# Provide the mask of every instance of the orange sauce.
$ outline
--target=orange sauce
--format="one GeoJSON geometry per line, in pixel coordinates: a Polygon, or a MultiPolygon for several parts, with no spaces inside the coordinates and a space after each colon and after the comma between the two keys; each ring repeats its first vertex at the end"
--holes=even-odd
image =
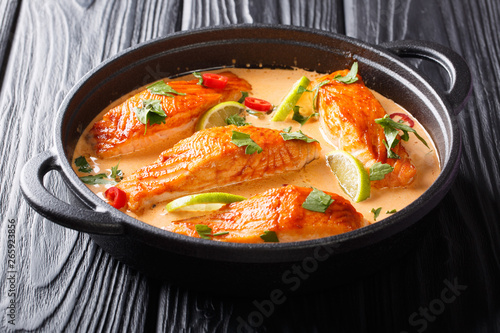
{"type": "MultiPolygon", "coordinates": [[[[381,213],[376,222],[388,216],[387,211],[400,210],[415,200],[435,181],[440,171],[439,163],[434,144],[425,129],[404,109],[392,101],[375,92],[373,92],[388,114],[395,113],[407,113],[415,122],[414,129],[425,139],[431,149],[427,148],[411,133],[409,141],[403,143],[417,170],[417,176],[409,186],[392,189],[371,189],[371,198],[359,203],[352,203],[356,210],[362,214],[370,224],[375,222],[372,208],[382,207],[381,213]]],[[[349,198],[339,186],[336,178],[326,162],[325,155],[336,148],[333,144],[327,141],[321,132],[317,117],[313,117],[303,126],[289,118],[282,122],[272,122],[269,115],[260,117],[248,115],[246,121],[255,126],[266,127],[281,130],[291,126],[293,131],[299,130],[320,142],[322,149],[321,157],[298,171],[275,176],[270,178],[223,187],[216,190],[250,197],[271,188],[289,184],[308,187],[312,186],[322,190],[336,193],[349,198]]],[[[252,86],[251,96],[264,99],[277,106],[295,82],[304,75],[313,80],[323,75],[298,69],[292,70],[250,69],[230,69],[233,73],[247,80],[252,86]]],[[[104,172],[109,174],[112,167],[118,164],[125,177],[140,167],[154,162],[162,151],[170,147],[162,147],[111,158],[101,159],[96,156],[88,140],[88,134],[94,122],[101,119],[104,113],[136,92],[134,91],[113,103],[99,114],[83,133],[74,151],[74,159],[83,155],[93,168],[92,174],[104,172]]],[[[140,216],[128,211],[126,213],[144,222],[160,228],[173,221],[189,217],[201,213],[168,213],[164,208],[166,203],[161,203],[145,210],[140,216]]],[[[303,116],[312,113],[311,93],[305,93],[299,102],[303,116]]],[[[93,192],[104,200],[103,192],[111,185],[88,185],[93,192]]],[[[79,176],[89,175],[78,172],[73,166],[79,176]]]]}

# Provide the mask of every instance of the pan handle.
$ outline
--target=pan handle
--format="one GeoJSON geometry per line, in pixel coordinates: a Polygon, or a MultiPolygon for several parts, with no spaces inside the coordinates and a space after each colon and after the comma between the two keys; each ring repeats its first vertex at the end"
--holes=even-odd
{"type": "Polygon", "coordinates": [[[93,234],[108,235],[118,235],[124,233],[122,224],[114,218],[109,212],[96,208],[96,210],[80,208],[62,201],[51,194],[45,187],[43,183],[44,176],[51,170],[55,170],[61,173],[61,168],[57,154],[52,148],[39,154],[28,161],[22,169],[20,183],[22,192],[29,205],[41,215],[60,225],[79,231],[93,234]]]}
{"type": "Polygon", "coordinates": [[[450,87],[444,94],[457,115],[465,105],[472,92],[472,80],[470,70],[464,59],[456,52],[446,47],[436,43],[426,41],[412,40],[405,40],[401,41],[393,41],[380,44],[384,48],[401,57],[411,57],[430,60],[442,66],[448,73],[450,80],[450,87]]]}

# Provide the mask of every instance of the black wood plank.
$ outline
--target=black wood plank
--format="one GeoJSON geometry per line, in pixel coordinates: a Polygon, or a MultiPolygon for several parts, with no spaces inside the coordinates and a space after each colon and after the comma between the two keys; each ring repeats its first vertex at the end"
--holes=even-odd
{"type": "MultiPolygon", "coordinates": [[[[500,332],[499,304],[500,254],[499,248],[500,240],[500,201],[499,197],[500,177],[499,123],[500,87],[498,76],[500,65],[500,41],[498,33],[500,29],[500,4],[496,1],[382,1],[347,0],[345,4],[347,34],[375,44],[391,40],[418,39],[433,41],[448,46],[463,56],[469,64],[473,77],[474,90],[471,100],[458,117],[463,140],[463,156],[457,180],[449,194],[430,217],[438,221],[433,234],[427,238],[429,245],[415,253],[417,260],[413,268],[418,274],[417,278],[409,278],[402,281],[392,279],[393,288],[404,283],[407,288],[398,296],[405,301],[395,303],[389,308],[392,312],[396,307],[405,309],[392,318],[385,318],[379,312],[367,318],[374,324],[387,330],[395,323],[394,329],[414,331],[425,328],[434,331],[500,332]],[[443,279],[468,287],[460,296],[445,305],[442,310],[437,308],[441,290],[435,286],[444,288],[443,279]],[[430,313],[431,319],[423,319],[419,308],[429,306],[433,301],[437,315],[430,313]],[[416,311],[419,316],[411,317],[416,311]]],[[[417,68],[443,87],[447,85],[445,72],[425,61],[412,61],[417,68]]],[[[382,301],[387,301],[387,296],[382,296],[382,301]]]]}

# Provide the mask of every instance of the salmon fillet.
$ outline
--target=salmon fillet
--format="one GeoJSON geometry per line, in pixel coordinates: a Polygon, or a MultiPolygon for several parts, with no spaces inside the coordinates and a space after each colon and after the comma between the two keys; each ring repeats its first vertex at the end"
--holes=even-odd
{"type": "Polygon", "coordinates": [[[207,216],[196,217],[174,222],[162,229],[194,237],[200,237],[195,228],[196,224],[203,224],[211,228],[213,234],[229,232],[227,234],[212,237],[213,240],[228,242],[251,243],[265,242],[259,237],[266,231],[274,231],[280,242],[300,241],[325,237],[340,234],[360,228],[366,224],[362,215],[356,211],[349,201],[336,194],[328,193],[334,200],[324,213],[312,211],[301,207],[312,189],[291,185],[284,187],[271,189],[243,201],[229,204],[223,207],[218,211],[207,216]]]}
{"type": "Polygon", "coordinates": [[[399,142],[393,150],[400,157],[399,159],[387,158],[387,151],[383,142],[385,136],[383,127],[376,123],[375,119],[382,118],[387,114],[379,102],[372,93],[365,85],[359,75],[356,82],[349,84],[341,83],[334,80],[335,75],[345,76],[349,71],[341,70],[317,79],[310,86],[314,87],[327,79],[329,83],[319,88],[316,104],[320,114],[321,126],[333,145],[340,149],[348,152],[360,160],[367,170],[376,162],[386,163],[394,167],[393,171],[386,175],[384,179],[372,182],[372,186],[377,188],[406,186],[411,183],[416,173],[416,169],[404,147],[399,142]]]}
{"type": "Polygon", "coordinates": [[[277,174],[300,169],[313,160],[318,158],[321,149],[318,142],[307,143],[300,140],[293,140],[285,141],[278,130],[248,126],[239,127],[231,126],[209,128],[197,132],[190,137],[182,140],[173,147],[161,153],[157,161],[136,171],[128,177],[123,180],[116,186],[127,193],[128,208],[135,212],[139,212],[145,207],[162,201],[171,200],[184,195],[195,193],[223,186],[266,177],[277,174]],[[245,154],[246,146],[239,147],[231,142],[233,131],[249,134],[251,139],[262,148],[262,153],[245,154]]]}
{"type": "Polygon", "coordinates": [[[179,140],[189,136],[194,133],[196,121],[205,111],[221,102],[232,100],[237,100],[242,96],[241,91],[251,91],[251,85],[246,81],[229,72],[219,73],[228,77],[228,82],[224,89],[211,89],[197,84],[198,80],[182,81],[172,81],[168,83],[174,90],[187,95],[175,95],[171,97],[155,94],[146,89],[134,95],[121,104],[111,109],[104,115],[102,120],[96,122],[90,132],[90,140],[97,155],[101,157],[111,157],[145,149],[154,145],[166,144],[166,149],[179,140]],[[149,124],[145,133],[145,125],[138,120],[135,111],[135,107],[142,107],[142,100],[155,99],[160,101],[161,105],[167,116],[164,124],[149,124]]]}

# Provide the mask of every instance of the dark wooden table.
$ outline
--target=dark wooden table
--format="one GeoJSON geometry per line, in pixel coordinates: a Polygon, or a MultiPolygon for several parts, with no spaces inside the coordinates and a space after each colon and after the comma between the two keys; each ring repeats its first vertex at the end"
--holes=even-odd
{"type": "MultiPolygon", "coordinates": [[[[500,6],[499,0],[333,0],[329,1],[311,0],[234,1],[228,0],[1,0],[0,5],[0,203],[2,220],[0,238],[0,331],[85,332],[101,331],[237,332],[306,332],[500,332],[500,6]],[[53,120],[59,105],[68,91],[86,72],[114,54],[135,44],[180,30],[236,23],[275,23],[309,27],[346,34],[374,44],[392,40],[419,39],[438,42],[459,52],[470,65],[474,84],[473,94],[458,120],[463,140],[463,155],[458,176],[449,194],[426,218],[430,221],[428,231],[418,245],[401,259],[371,275],[352,280],[349,284],[310,294],[290,294],[284,303],[259,311],[259,300],[202,294],[164,282],[157,282],[109,257],[84,234],[66,229],[46,220],[29,208],[19,189],[20,169],[30,157],[51,147],[53,120]],[[13,254],[16,264],[9,268],[9,254],[13,254]]],[[[434,65],[424,61],[413,61],[413,65],[446,88],[445,75],[434,65]]],[[[68,193],[60,176],[52,172],[46,178],[46,185],[63,199],[68,193]]]]}

